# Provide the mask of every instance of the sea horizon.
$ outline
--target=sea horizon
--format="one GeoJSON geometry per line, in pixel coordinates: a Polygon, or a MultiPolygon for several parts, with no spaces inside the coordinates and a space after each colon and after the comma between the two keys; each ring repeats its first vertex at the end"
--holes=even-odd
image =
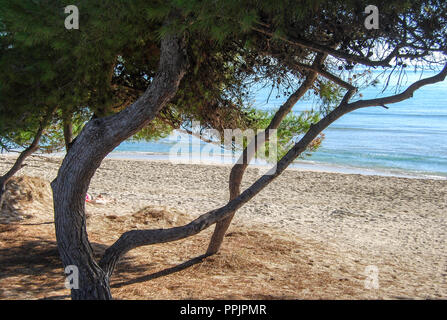
{"type": "MultiPolygon", "coordinates": [[[[424,87],[415,93],[413,98],[400,103],[389,105],[387,109],[380,107],[373,107],[354,111],[338,120],[324,131],[325,138],[320,149],[303,159],[297,159],[290,167],[294,169],[341,173],[431,179],[447,179],[447,94],[447,81],[424,87]]],[[[218,164],[231,164],[236,162],[238,155],[231,154],[228,150],[222,152],[222,148],[181,132],[175,131],[170,135],[157,141],[145,142],[124,141],[106,158],[137,160],[161,160],[187,163],[218,164]],[[181,155],[177,155],[179,149],[181,149],[181,155]]],[[[270,94],[270,90],[262,89],[253,96],[254,106],[261,110],[274,111],[285,101],[284,97],[277,98],[274,93],[270,94]]],[[[392,77],[388,88],[382,92],[381,85],[360,91],[363,99],[374,98],[395,93],[397,77],[392,77]]],[[[303,99],[296,104],[292,111],[296,113],[316,108],[315,100],[303,99]]],[[[406,81],[402,82],[402,91],[410,83],[419,79],[422,74],[408,72],[406,81]]],[[[265,166],[272,165],[258,159],[254,165],[265,166]]],[[[435,71],[424,71],[423,78],[433,75],[435,71]]],[[[63,156],[64,152],[57,152],[53,156],[63,156]]]]}

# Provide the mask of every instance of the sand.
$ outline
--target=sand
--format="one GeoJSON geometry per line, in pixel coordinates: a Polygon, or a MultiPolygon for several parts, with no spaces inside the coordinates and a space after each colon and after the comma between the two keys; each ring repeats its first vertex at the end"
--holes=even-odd
{"type": "MultiPolygon", "coordinates": [[[[180,272],[160,278],[156,277],[125,285],[117,285],[112,293],[118,298],[146,299],[151,298],[171,299],[188,298],[259,298],[388,299],[399,298],[422,299],[447,299],[447,180],[414,179],[292,170],[288,170],[237,212],[221,254],[180,272]],[[373,275],[376,270],[378,282],[368,281],[368,274],[373,275]],[[217,291],[203,290],[205,278],[207,287],[221,288],[217,291]],[[190,279],[196,279],[196,286],[186,285],[190,279]]],[[[112,244],[121,233],[131,228],[152,228],[155,222],[134,214],[147,207],[174,212],[174,221],[160,219],[161,227],[185,223],[201,214],[225,204],[229,196],[227,187],[230,165],[176,164],[165,161],[115,160],[104,160],[92,181],[89,193],[97,200],[99,195],[107,204],[87,204],[86,210],[89,216],[88,232],[91,240],[98,242],[98,248],[112,244]]],[[[112,283],[123,283],[123,278],[129,279],[174,266],[204,252],[211,229],[188,241],[154,246],[150,249],[138,249],[128,258],[137,262],[133,273],[123,264],[112,283]]],[[[48,290],[20,289],[20,282],[11,270],[0,266],[7,276],[0,276],[0,298],[46,298],[68,292],[59,285],[48,285],[48,290]]],[[[18,175],[37,177],[49,182],[56,177],[60,158],[32,157],[18,175]]],[[[30,212],[35,208],[42,208],[28,215],[41,217],[33,222],[45,223],[35,230],[20,231],[23,237],[34,237],[37,230],[45,234],[55,249],[52,221],[51,202],[46,209],[35,205],[23,210],[30,212]]],[[[11,246],[23,245],[24,239],[5,239],[8,231],[0,232],[4,237],[0,249],[6,255],[11,246]]],[[[245,176],[243,187],[248,187],[259,175],[258,168],[249,168],[245,176]]],[[[13,157],[2,155],[0,159],[0,173],[12,165],[13,157]]],[[[21,224],[16,221],[3,219],[0,223],[21,224]]]]}

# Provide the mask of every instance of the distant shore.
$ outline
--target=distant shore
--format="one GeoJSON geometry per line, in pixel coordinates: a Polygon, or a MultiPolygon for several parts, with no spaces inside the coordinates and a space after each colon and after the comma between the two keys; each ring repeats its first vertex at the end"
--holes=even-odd
{"type": "MultiPolygon", "coordinates": [[[[350,166],[346,166],[335,164],[318,162],[307,160],[298,160],[291,165],[288,169],[293,170],[334,173],[350,174],[371,175],[397,177],[406,178],[447,180],[447,175],[443,175],[442,173],[420,172],[385,168],[373,168],[350,166]]],[[[168,155],[159,153],[131,152],[113,152],[106,158],[110,159],[127,160],[169,161],[168,155]]],[[[201,159],[197,157],[193,157],[190,159],[183,157],[173,161],[173,162],[194,164],[213,165],[231,165],[231,160],[229,159],[222,160],[215,158],[209,158],[201,159]]],[[[272,166],[267,164],[260,164],[263,166],[272,166]]]]}
{"type": "MultiPolygon", "coordinates": [[[[350,174],[369,175],[388,177],[395,177],[415,179],[424,179],[447,180],[447,176],[442,173],[420,172],[395,169],[381,168],[370,168],[364,167],[346,166],[328,163],[317,162],[308,160],[298,160],[291,165],[287,170],[293,170],[319,172],[333,173],[350,174]]],[[[228,157],[222,159],[215,157],[200,158],[196,156],[191,158],[183,157],[170,158],[168,154],[163,153],[145,152],[132,152],[116,151],[109,154],[106,159],[137,161],[158,161],[188,164],[211,165],[217,165],[230,166],[235,160],[228,157]]],[[[55,158],[63,158],[66,153],[61,152],[49,154],[37,154],[40,156],[55,158]]],[[[249,165],[252,167],[263,167],[267,166],[271,167],[271,165],[260,162],[260,164],[249,165]]],[[[16,157],[17,153],[10,153],[4,152],[1,156],[16,157]]]]}

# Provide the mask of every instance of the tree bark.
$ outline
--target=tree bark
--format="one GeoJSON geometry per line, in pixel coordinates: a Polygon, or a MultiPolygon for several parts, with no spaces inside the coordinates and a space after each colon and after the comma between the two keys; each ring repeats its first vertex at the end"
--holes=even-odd
{"type": "Polygon", "coordinates": [[[4,198],[4,194],[6,190],[6,184],[7,182],[2,178],[4,177],[0,178],[0,211],[2,210],[4,198]]]}
{"type": "Polygon", "coordinates": [[[72,299],[111,299],[109,277],[98,265],[94,259],[86,230],[85,203],[85,195],[87,191],[92,177],[106,155],[122,142],[146,126],[169,101],[175,94],[187,68],[186,56],[183,41],[173,36],[166,36],[161,42],[161,51],[158,71],[151,84],[143,95],[133,104],[117,114],[102,118],[91,119],[74,141],[68,151],[59,170],[57,177],[51,184],[53,192],[56,235],[59,252],[64,266],[75,265],[79,271],[79,289],[71,289],[72,299]]]}
{"type": "Polygon", "coordinates": [[[73,128],[72,123],[71,116],[68,111],[64,110],[63,113],[63,127],[64,141],[67,153],[71,145],[73,138],[73,128]]]}
{"type": "MultiPolygon", "coordinates": [[[[318,74],[315,70],[310,70],[305,80],[295,93],[293,93],[283,105],[279,108],[271,122],[265,131],[265,142],[269,141],[269,130],[276,129],[278,128],[282,121],[292,109],[295,104],[300,100],[311,87],[316,79],[318,74]]],[[[258,144],[258,136],[250,142],[255,144],[252,148],[248,146],[244,149],[240,159],[231,169],[229,181],[230,201],[236,199],[240,194],[240,188],[245,171],[249,163],[257,150],[258,144]],[[248,150],[252,150],[255,152],[248,153],[248,150]]],[[[227,231],[236,212],[235,210],[228,217],[217,223],[211,239],[206,254],[211,255],[217,253],[221,246],[227,231]]],[[[316,68],[320,66],[326,57],[326,55],[320,54],[316,57],[312,67],[316,68]]]]}

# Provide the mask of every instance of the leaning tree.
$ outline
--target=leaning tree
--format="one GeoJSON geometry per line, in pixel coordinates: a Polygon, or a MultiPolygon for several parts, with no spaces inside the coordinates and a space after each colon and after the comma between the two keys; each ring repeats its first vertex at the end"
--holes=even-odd
{"type": "MultiPolygon", "coordinates": [[[[118,1],[105,1],[93,4],[80,1],[81,29],[75,32],[61,29],[62,23],[54,17],[63,19],[63,7],[68,1],[33,1],[31,5],[41,16],[52,12],[52,18],[42,21],[41,28],[24,28],[25,23],[36,20],[23,15],[15,28],[17,37],[47,44],[65,61],[77,60],[76,67],[70,73],[74,86],[69,94],[86,99],[95,114],[72,143],[52,184],[54,200],[56,235],[63,266],[76,265],[79,271],[79,289],[72,289],[72,299],[111,299],[109,280],[118,261],[127,252],[137,247],[179,240],[194,235],[216,223],[216,228],[208,249],[209,255],[217,252],[234,213],[275,179],[299,156],[313,145],[323,130],[344,115],[360,108],[384,106],[409,99],[418,88],[444,80],[447,74],[446,5],[443,1],[379,1],[380,18],[379,29],[369,29],[364,26],[366,2],[360,1],[255,1],[140,1],[118,1]],[[240,187],[245,169],[257,150],[248,146],[243,152],[242,161],[233,167],[230,179],[230,200],[226,205],[206,213],[186,225],[168,229],[128,231],[106,250],[101,260],[96,261],[87,235],[84,198],[92,178],[104,158],[119,144],[157,120],[177,120],[190,113],[207,118],[207,113],[217,110],[236,110],[236,114],[241,114],[233,104],[249,82],[255,83],[266,79],[279,85],[289,97],[272,118],[264,134],[253,140],[256,146],[269,139],[269,130],[278,128],[297,102],[311,89],[327,101],[316,120],[301,129],[288,149],[276,164],[275,170],[261,177],[243,192],[240,187]],[[439,68],[437,74],[414,82],[400,93],[376,99],[362,99],[358,92],[359,86],[372,84],[375,79],[368,79],[368,69],[373,68],[403,72],[411,66],[439,68]],[[123,98],[117,105],[113,99],[118,95],[123,98]],[[290,85],[281,81],[291,79],[290,85]]],[[[19,8],[14,5],[4,5],[8,17],[19,8]]],[[[209,125],[219,127],[219,120],[210,118],[209,125]]]]}
{"type": "MultiPolygon", "coordinates": [[[[0,11],[0,142],[3,151],[21,150],[12,167],[0,177],[0,209],[6,184],[24,165],[24,160],[39,149],[46,152],[61,150],[64,146],[68,149],[73,136],[79,132],[89,113],[88,108],[80,104],[80,99],[71,94],[80,83],[75,84],[70,76],[70,72],[75,66],[63,59],[61,53],[54,50],[52,46],[45,43],[18,36],[17,29],[21,22],[20,15],[25,13],[20,10],[8,15],[7,6],[2,4],[0,11]]],[[[29,28],[25,19],[24,24],[20,28],[29,28]]],[[[24,3],[24,8],[32,9],[29,4],[24,3]]]]}

